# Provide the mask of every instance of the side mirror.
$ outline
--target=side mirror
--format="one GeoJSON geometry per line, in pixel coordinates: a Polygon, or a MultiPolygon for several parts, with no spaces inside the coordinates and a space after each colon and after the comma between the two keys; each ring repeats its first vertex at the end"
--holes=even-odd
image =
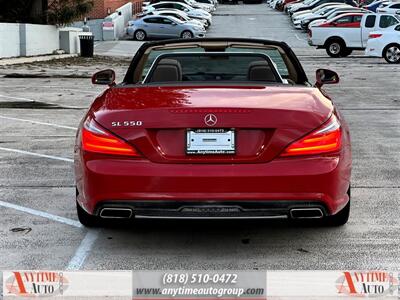
{"type": "Polygon", "coordinates": [[[107,85],[111,86],[115,84],[116,75],[114,71],[110,69],[108,69],[106,70],[100,71],[96,73],[92,76],[92,84],[107,85]]]}
{"type": "Polygon", "coordinates": [[[315,87],[320,88],[325,84],[337,84],[339,81],[339,77],[337,73],[331,70],[325,69],[318,69],[316,72],[316,80],[315,87]]]}

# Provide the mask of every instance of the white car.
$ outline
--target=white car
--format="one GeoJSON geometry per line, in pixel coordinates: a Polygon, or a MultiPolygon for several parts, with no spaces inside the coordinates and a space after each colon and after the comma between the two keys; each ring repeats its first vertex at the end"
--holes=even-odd
{"type": "Polygon", "coordinates": [[[367,56],[382,57],[389,63],[393,64],[396,63],[400,63],[400,25],[394,25],[384,30],[371,32],[368,39],[366,48],[365,53],[367,56]]]}
{"type": "Polygon", "coordinates": [[[308,10],[303,10],[295,13],[291,16],[292,20],[292,21],[298,18],[300,18],[306,15],[306,14],[317,13],[318,13],[319,10],[322,9],[329,7],[337,6],[341,5],[345,6],[348,4],[335,2],[333,3],[326,3],[316,7],[314,9],[308,10]]]}
{"type": "Polygon", "coordinates": [[[314,9],[309,12],[301,14],[291,19],[295,28],[300,29],[301,29],[301,23],[303,20],[316,18],[323,17],[323,15],[336,8],[343,7],[351,7],[351,6],[344,4],[336,4],[338,3],[333,4],[329,3],[329,5],[325,5],[322,7],[318,7],[314,9]]]}
{"type": "Polygon", "coordinates": [[[378,7],[377,10],[378,13],[385,13],[396,14],[400,14],[400,3],[396,2],[398,3],[392,3],[386,6],[382,7],[378,7]]]}
{"type": "Polygon", "coordinates": [[[147,12],[155,10],[164,9],[177,9],[186,13],[190,18],[199,19],[205,19],[207,22],[209,27],[212,23],[212,18],[211,14],[201,9],[196,9],[184,3],[173,2],[169,2],[165,1],[167,2],[161,2],[153,4],[146,6],[143,10],[143,12],[147,12]]]}
{"type": "Polygon", "coordinates": [[[196,0],[196,2],[206,4],[211,5],[213,9],[213,11],[215,11],[217,6],[216,0],[196,0]]]}
{"type": "Polygon", "coordinates": [[[332,57],[344,57],[350,55],[353,50],[365,50],[368,37],[370,32],[380,30],[400,23],[400,17],[396,15],[386,14],[378,14],[358,12],[353,12],[351,13],[346,13],[324,22],[316,26],[310,26],[308,32],[308,39],[309,45],[326,49],[327,54],[332,57]]]}
{"type": "Polygon", "coordinates": [[[193,0],[185,0],[186,4],[194,8],[202,9],[210,13],[215,10],[215,6],[209,3],[203,3],[193,0]]]}
{"type": "Polygon", "coordinates": [[[288,12],[290,16],[291,15],[296,12],[299,8],[305,7],[311,4],[315,0],[305,0],[302,2],[296,3],[292,5],[288,8],[288,12]]]}

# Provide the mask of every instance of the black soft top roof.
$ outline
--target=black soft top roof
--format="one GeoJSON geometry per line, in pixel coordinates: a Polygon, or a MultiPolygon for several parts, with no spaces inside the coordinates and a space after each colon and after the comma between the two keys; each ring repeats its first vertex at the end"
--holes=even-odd
{"type": "Polygon", "coordinates": [[[192,39],[174,39],[151,42],[147,42],[142,45],[138,50],[133,58],[123,81],[123,83],[128,84],[133,84],[134,72],[136,67],[146,50],[150,47],[166,45],[170,44],[174,44],[196,42],[225,42],[252,43],[256,43],[264,45],[278,46],[283,50],[288,58],[292,63],[297,73],[297,83],[302,84],[309,81],[305,73],[303,68],[298,59],[290,47],[284,42],[274,41],[261,39],[241,38],[194,38],[192,39]]]}

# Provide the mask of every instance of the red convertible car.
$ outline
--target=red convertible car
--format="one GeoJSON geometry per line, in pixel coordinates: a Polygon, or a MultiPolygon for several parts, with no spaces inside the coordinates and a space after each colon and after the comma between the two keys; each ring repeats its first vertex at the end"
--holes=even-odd
{"type": "Polygon", "coordinates": [[[97,226],[107,219],[158,218],[211,218],[320,219],[317,224],[342,225],[347,222],[350,210],[351,151],[348,125],[330,98],[321,88],[322,84],[337,83],[340,79],[334,71],[317,69],[315,85],[310,84],[301,65],[293,52],[285,43],[252,39],[215,39],[171,40],[144,44],[134,57],[122,82],[116,85],[114,70],[103,70],[92,77],[93,84],[106,84],[110,87],[94,101],[81,123],[77,134],[75,150],[76,197],[79,220],[86,226],[97,226]]]}

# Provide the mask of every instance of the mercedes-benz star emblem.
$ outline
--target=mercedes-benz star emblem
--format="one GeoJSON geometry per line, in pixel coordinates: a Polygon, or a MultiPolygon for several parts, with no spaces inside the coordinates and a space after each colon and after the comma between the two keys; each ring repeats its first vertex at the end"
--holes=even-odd
{"type": "Polygon", "coordinates": [[[214,126],[217,122],[217,117],[213,114],[207,114],[204,119],[205,124],[208,126],[214,126]]]}

